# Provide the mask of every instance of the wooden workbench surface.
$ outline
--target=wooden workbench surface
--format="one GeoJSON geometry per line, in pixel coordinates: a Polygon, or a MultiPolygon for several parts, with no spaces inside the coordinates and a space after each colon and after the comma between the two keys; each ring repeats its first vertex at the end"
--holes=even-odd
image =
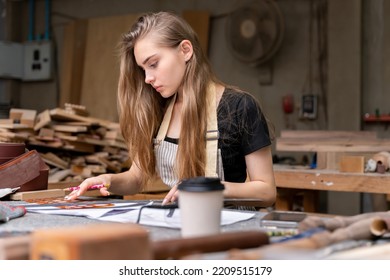
{"type": "Polygon", "coordinates": [[[308,169],[301,167],[278,165],[274,165],[275,178],[277,187],[298,189],[313,190],[339,191],[352,192],[375,193],[390,194],[390,173],[381,174],[377,173],[349,173],[339,172],[338,170],[318,169],[308,169]]]}

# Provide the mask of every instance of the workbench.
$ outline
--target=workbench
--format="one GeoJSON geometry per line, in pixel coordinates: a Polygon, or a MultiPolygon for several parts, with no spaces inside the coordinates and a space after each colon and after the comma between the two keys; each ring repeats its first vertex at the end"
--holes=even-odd
{"type": "Polygon", "coordinates": [[[378,138],[376,132],[372,131],[332,131],[318,130],[306,131],[298,130],[294,131],[290,130],[282,130],[280,136],[276,140],[276,151],[286,153],[302,153],[316,155],[316,162],[310,166],[289,165],[282,165],[274,164],[275,179],[278,190],[278,196],[276,204],[276,208],[282,210],[291,210],[293,201],[293,196],[298,191],[303,193],[303,205],[304,211],[311,212],[318,212],[318,191],[329,191],[359,193],[381,194],[376,196],[376,202],[380,202],[375,207],[382,210],[386,207],[386,194],[390,195],[390,175],[388,172],[383,174],[377,173],[368,173],[364,171],[364,164],[371,156],[378,152],[385,151],[390,151],[390,140],[378,138]],[[344,172],[345,165],[340,164],[347,157],[354,157],[359,159],[358,166],[354,172],[344,172]]]}
{"type": "MultiPolygon", "coordinates": [[[[158,244],[161,248],[163,242],[158,243],[158,241],[164,241],[181,240],[181,232],[179,228],[174,227],[150,226],[147,224],[133,224],[129,222],[118,222],[104,221],[96,219],[91,219],[81,216],[74,216],[50,214],[44,214],[31,212],[27,212],[24,216],[18,218],[12,219],[5,223],[0,223],[0,260],[5,256],[1,249],[5,246],[1,243],[2,237],[7,238],[20,237],[22,245],[18,245],[20,253],[16,253],[22,259],[27,258],[28,250],[28,243],[31,242],[28,235],[37,231],[48,230],[54,229],[60,232],[75,227],[85,227],[84,233],[88,227],[98,225],[104,225],[107,230],[119,225],[134,225],[146,230],[150,244],[158,244]],[[6,236],[11,234],[11,237],[6,236]]],[[[260,241],[256,241],[258,237],[262,237],[263,242],[268,239],[264,231],[261,230],[259,221],[267,212],[243,211],[229,209],[229,211],[248,212],[252,218],[231,224],[221,226],[221,232],[225,237],[231,235],[227,238],[233,239],[240,243],[246,243],[241,246],[259,246],[260,241]],[[232,234],[246,235],[254,237],[253,241],[244,238],[239,240],[232,234]]],[[[123,200],[113,199],[102,199],[102,203],[107,201],[107,203],[124,202],[123,200]]],[[[228,248],[233,244],[223,241],[218,241],[222,247],[228,248]]],[[[6,203],[16,206],[21,202],[13,202],[7,201],[6,203]]],[[[140,200],[142,201],[132,201],[135,203],[147,203],[151,201],[140,200]]],[[[95,238],[93,233],[90,240],[95,238]]],[[[210,245],[210,251],[214,245],[210,245]]],[[[116,238],[114,233],[112,238],[116,238]]],[[[12,248],[12,253],[16,250],[12,248]]]]}
{"type": "MultiPolygon", "coordinates": [[[[105,222],[98,220],[90,219],[83,217],[54,215],[33,213],[28,212],[23,216],[9,221],[0,225],[0,232],[31,232],[44,229],[61,229],[82,226],[86,227],[101,224],[109,225],[112,228],[119,224],[115,222],[105,222]]],[[[376,245],[377,241],[351,240],[345,240],[345,245],[333,247],[333,246],[315,249],[308,251],[307,248],[298,248],[280,247],[280,243],[275,242],[275,238],[289,238],[281,236],[270,237],[270,244],[262,243],[266,247],[267,255],[259,255],[259,258],[272,259],[313,259],[332,258],[333,250],[337,257],[338,250],[334,251],[337,248],[347,248],[342,250],[347,253],[349,249],[361,247],[367,247],[367,244],[376,245]],[[364,242],[365,246],[361,246],[364,242]],[[271,249],[275,246],[275,250],[271,249]]],[[[267,213],[266,211],[251,212],[255,215],[250,219],[221,227],[221,233],[217,238],[223,238],[221,234],[252,232],[264,232],[265,228],[262,227],[261,220],[267,213]]],[[[141,226],[146,230],[149,237],[152,242],[157,243],[160,241],[179,241],[182,245],[186,240],[181,238],[181,234],[180,229],[151,226],[141,226]]],[[[257,246],[231,250],[226,248],[225,251],[213,251],[204,253],[198,252],[191,257],[195,259],[229,259],[230,254],[238,253],[246,255],[247,251],[250,257],[257,257],[250,252],[258,250],[264,251],[262,244],[257,246]]],[[[28,241],[18,248],[20,255],[27,257],[28,247],[28,241]]],[[[305,213],[309,216],[313,215],[322,219],[330,219],[334,216],[326,215],[305,213]]],[[[390,248],[390,244],[384,239],[379,244],[383,244],[384,251],[390,248]]],[[[376,255],[377,258],[386,258],[386,254],[381,256],[376,255]]],[[[3,239],[5,238],[0,238],[0,246],[3,239]]],[[[251,242],[249,239],[245,243],[251,242]]]]}
{"type": "MultiPolygon", "coordinates": [[[[274,169],[275,179],[278,189],[289,189],[294,191],[299,190],[304,190],[304,210],[310,212],[317,212],[316,192],[321,191],[331,191],[352,192],[367,193],[390,194],[390,173],[383,174],[375,173],[347,173],[336,170],[322,169],[312,169],[302,167],[279,165],[275,164],[274,169]]],[[[280,210],[291,210],[291,196],[287,195],[279,195],[276,204],[276,208],[280,210]]]]}
{"type": "MultiPolygon", "coordinates": [[[[99,223],[107,223],[107,222],[98,220],[90,219],[84,217],[70,216],[52,215],[33,213],[28,212],[22,217],[14,219],[0,225],[0,231],[31,231],[44,228],[55,228],[82,225],[87,225],[99,223]]],[[[221,231],[224,232],[256,229],[260,229],[259,219],[266,214],[264,212],[254,212],[256,216],[252,219],[221,227],[221,231]]],[[[149,226],[143,226],[149,230],[151,240],[159,240],[176,238],[180,237],[180,229],[149,226]]]]}

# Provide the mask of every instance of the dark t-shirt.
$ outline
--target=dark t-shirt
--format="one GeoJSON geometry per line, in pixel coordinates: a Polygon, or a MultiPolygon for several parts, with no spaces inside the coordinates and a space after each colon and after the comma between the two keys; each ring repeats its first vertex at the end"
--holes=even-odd
{"type": "Polygon", "coordinates": [[[252,95],[244,92],[238,92],[233,89],[225,89],[219,104],[217,116],[218,122],[218,129],[220,133],[220,137],[218,145],[221,150],[223,165],[224,169],[225,181],[232,182],[245,182],[247,174],[246,168],[245,156],[253,152],[271,144],[267,122],[258,104],[252,95]]]}
{"type": "MultiPolygon", "coordinates": [[[[229,182],[245,182],[247,174],[246,168],[245,156],[253,152],[271,144],[267,122],[261,110],[253,96],[244,92],[239,92],[233,89],[226,88],[221,98],[217,111],[217,118],[219,134],[218,147],[221,151],[225,180],[229,182]]],[[[166,137],[164,140],[178,144],[177,139],[166,137]]]]}

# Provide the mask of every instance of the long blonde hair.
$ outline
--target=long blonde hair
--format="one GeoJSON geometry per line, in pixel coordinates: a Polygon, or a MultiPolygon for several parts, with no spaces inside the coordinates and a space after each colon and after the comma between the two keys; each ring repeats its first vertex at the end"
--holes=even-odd
{"type": "Polygon", "coordinates": [[[131,28],[129,32],[123,35],[120,50],[120,74],[118,88],[118,96],[119,118],[122,133],[128,145],[130,161],[138,160],[142,174],[142,183],[144,184],[155,175],[155,158],[153,148],[153,139],[157,133],[163,117],[168,100],[163,99],[159,93],[155,91],[151,85],[145,83],[145,73],[137,64],[134,55],[134,44],[140,39],[153,32],[154,37],[161,47],[168,47],[175,48],[184,40],[189,40],[193,47],[193,55],[186,65],[186,69],[182,83],[183,87],[183,102],[181,115],[182,119],[181,131],[176,162],[177,177],[181,179],[204,175],[205,163],[205,139],[207,118],[206,105],[206,99],[207,85],[211,82],[219,82],[211,70],[210,64],[200,45],[197,35],[185,20],[175,14],[167,12],[143,14],[131,28]]]}

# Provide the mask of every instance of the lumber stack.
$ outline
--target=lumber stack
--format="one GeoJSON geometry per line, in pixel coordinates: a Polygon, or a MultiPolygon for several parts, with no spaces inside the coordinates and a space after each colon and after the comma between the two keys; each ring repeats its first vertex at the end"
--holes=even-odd
{"type": "Polygon", "coordinates": [[[106,173],[117,173],[129,167],[127,147],[121,134],[118,123],[91,117],[84,106],[72,104],[65,104],[63,108],[48,109],[39,113],[34,110],[11,108],[9,118],[0,120],[0,142],[24,142],[27,148],[37,150],[46,164],[50,166],[49,183],[55,183],[65,181],[79,181],[91,176],[106,173]]]}

